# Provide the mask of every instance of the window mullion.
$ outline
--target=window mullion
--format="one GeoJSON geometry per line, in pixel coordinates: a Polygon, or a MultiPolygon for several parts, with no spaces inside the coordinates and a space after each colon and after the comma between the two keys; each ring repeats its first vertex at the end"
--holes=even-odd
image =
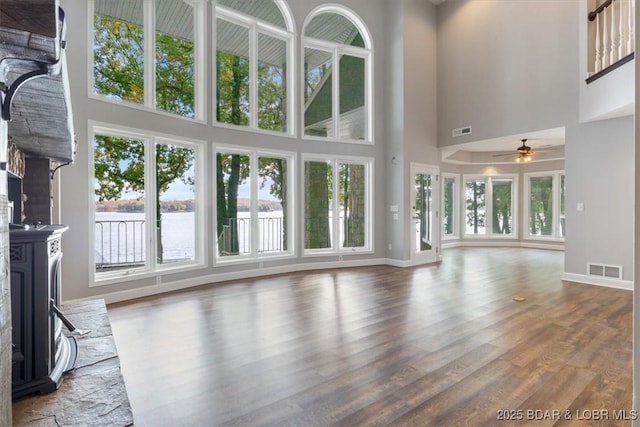
{"type": "Polygon", "coordinates": [[[340,227],[340,205],[339,196],[340,194],[339,189],[340,185],[339,178],[339,170],[341,163],[337,161],[332,162],[333,166],[333,201],[332,205],[333,217],[333,238],[332,245],[334,251],[341,251],[341,246],[340,242],[341,238],[340,227]]]}
{"type": "Polygon", "coordinates": [[[145,239],[147,246],[146,250],[147,256],[147,260],[146,265],[149,270],[155,271],[157,267],[157,248],[158,244],[157,240],[156,213],[156,193],[157,189],[156,174],[156,155],[155,138],[150,138],[145,140],[145,168],[144,172],[145,178],[144,194],[145,200],[145,219],[147,238],[145,239]]]}
{"type": "MultiPolygon", "coordinates": [[[[287,94],[286,100],[287,104],[286,110],[287,112],[287,127],[286,131],[291,135],[295,135],[296,127],[296,121],[294,105],[296,99],[296,86],[295,81],[298,74],[296,69],[295,54],[295,44],[294,42],[295,38],[290,36],[287,40],[287,57],[286,68],[287,88],[286,86],[287,94]]],[[[302,69],[303,81],[307,78],[302,69]]],[[[302,55],[304,63],[304,51],[302,55]]]]}
{"type": "Polygon", "coordinates": [[[553,237],[560,237],[560,174],[554,173],[552,183],[552,199],[553,207],[552,205],[553,213],[553,237]]]}
{"type": "Polygon", "coordinates": [[[150,108],[155,108],[156,91],[155,86],[155,53],[156,49],[155,42],[155,7],[154,0],[145,0],[143,8],[143,51],[143,57],[144,105],[150,108]]]}
{"type": "Polygon", "coordinates": [[[206,10],[205,3],[197,1],[192,3],[194,26],[194,36],[193,40],[194,46],[194,68],[195,72],[194,91],[194,98],[195,118],[201,120],[206,118],[206,105],[205,101],[207,92],[205,80],[206,71],[204,66],[206,57],[205,50],[206,19],[205,10],[206,10]]]}
{"type": "Polygon", "coordinates": [[[259,250],[259,228],[258,207],[258,166],[259,168],[258,154],[254,153],[250,156],[250,231],[251,235],[250,242],[251,246],[249,252],[252,257],[257,257],[259,250]]]}
{"type": "Polygon", "coordinates": [[[333,96],[332,110],[333,114],[333,118],[332,122],[333,126],[333,135],[330,135],[334,138],[339,138],[340,132],[339,133],[340,121],[340,80],[339,76],[340,72],[339,51],[336,47],[333,50],[333,96]]]}
{"type": "Polygon", "coordinates": [[[489,237],[489,236],[493,236],[494,232],[493,223],[493,179],[490,177],[484,179],[485,187],[485,235],[489,237]]]}
{"type": "Polygon", "coordinates": [[[258,128],[258,34],[255,23],[249,28],[249,74],[250,114],[250,127],[256,129],[258,128]]]}

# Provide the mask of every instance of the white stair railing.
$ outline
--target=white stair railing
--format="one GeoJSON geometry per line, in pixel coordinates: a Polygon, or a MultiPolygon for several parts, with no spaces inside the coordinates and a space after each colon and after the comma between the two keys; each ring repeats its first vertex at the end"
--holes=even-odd
{"type": "Polygon", "coordinates": [[[591,75],[598,73],[624,59],[634,52],[635,36],[635,0],[607,0],[596,9],[588,14],[589,24],[595,27],[595,38],[590,41],[590,49],[593,49],[593,61],[589,71],[591,75]]]}

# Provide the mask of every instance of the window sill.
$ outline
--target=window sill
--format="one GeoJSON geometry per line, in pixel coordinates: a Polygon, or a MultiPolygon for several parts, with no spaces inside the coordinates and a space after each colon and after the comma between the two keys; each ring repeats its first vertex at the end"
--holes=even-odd
{"type": "Polygon", "coordinates": [[[252,133],[263,135],[267,135],[277,137],[295,138],[295,134],[290,132],[281,132],[266,130],[258,128],[253,128],[249,126],[242,126],[236,125],[220,122],[214,120],[213,126],[217,128],[226,129],[237,131],[252,133]]]}
{"type": "Polygon", "coordinates": [[[238,255],[221,258],[222,257],[216,257],[214,264],[215,267],[220,267],[233,265],[262,263],[267,262],[274,261],[291,259],[295,258],[295,253],[289,252],[279,254],[271,254],[267,255],[255,256],[248,255],[244,256],[238,255]]]}
{"type": "Polygon", "coordinates": [[[318,141],[345,144],[345,143],[350,144],[364,145],[373,146],[374,142],[371,140],[361,140],[345,139],[341,139],[330,137],[317,137],[305,135],[303,134],[301,137],[302,140],[309,141],[318,141]]]}
{"type": "Polygon", "coordinates": [[[201,124],[207,124],[205,120],[196,116],[194,118],[183,116],[173,113],[148,107],[142,104],[138,104],[130,102],[113,99],[94,93],[89,93],[88,98],[94,100],[117,106],[124,107],[155,114],[165,117],[169,117],[180,120],[187,120],[185,121],[201,124]]]}
{"type": "Polygon", "coordinates": [[[153,271],[147,270],[145,269],[131,270],[127,273],[122,272],[120,273],[99,273],[93,272],[93,278],[92,283],[88,286],[91,288],[111,285],[138,280],[156,277],[168,274],[180,273],[208,268],[205,263],[199,263],[197,264],[184,264],[163,268],[159,268],[153,271]]]}

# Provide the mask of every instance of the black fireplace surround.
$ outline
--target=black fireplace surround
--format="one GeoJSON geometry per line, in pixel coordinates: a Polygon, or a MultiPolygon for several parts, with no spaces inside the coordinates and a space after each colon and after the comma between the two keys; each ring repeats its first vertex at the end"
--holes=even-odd
{"type": "Polygon", "coordinates": [[[56,390],[62,381],[64,373],[74,368],[77,360],[77,345],[74,337],[65,335],[62,328],[63,324],[56,311],[61,301],[61,235],[69,227],[62,225],[41,225],[29,226],[17,225],[10,228],[10,269],[12,320],[13,327],[12,394],[13,399],[34,393],[44,394],[56,390]]]}

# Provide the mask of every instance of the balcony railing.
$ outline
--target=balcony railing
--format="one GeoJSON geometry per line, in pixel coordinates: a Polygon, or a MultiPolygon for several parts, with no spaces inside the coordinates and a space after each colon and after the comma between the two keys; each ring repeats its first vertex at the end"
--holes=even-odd
{"type": "Polygon", "coordinates": [[[589,77],[585,80],[589,83],[604,75],[634,58],[635,30],[635,0],[607,0],[588,14],[590,39],[589,40],[589,77]]]}
{"type": "MultiPolygon", "coordinates": [[[[250,230],[251,224],[249,218],[232,218],[222,227],[222,231],[219,237],[220,252],[222,256],[245,254],[250,253],[250,245],[251,237],[250,230]]],[[[258,219],[258,252],[261,253],[283,251],[283,240],[284,233],[282,217],[262,217],[258,219]]]]}
{"type": "Polygon", "coordinates": [[[143,265],[145,261],[145,249],[144,245],[145,227],[145,220],[110,220],[108,221],[95,221],[96,262],[96,270],[100,270],[118,268],[123,268],[143,265]]]}
{"type": "MultiPolygon", "coordinates": [[[[145,242],[145,220],[128,220],[103,220],[95,221],[95,258],[96,270],[121,269],[144,265],[146,259],[145,242]]],[[[250,253],[251,243],[251,222],[249,218],[233,218],[228,221],[219,237],[220,253],[224,256],[246,254],[250,253]]],[[[280,252],[284,250],[284,228],[283,217],[278,216],[274,217],[259,217],[258,222],[258,240],[258,253],[280,252]]],[[[164,263],[180,260],[169,257],[172,259],[162,259],[164,263]]],[[[175,231],[180,234],[181,230],[163,230],[163,234],[175,231]]]]}

